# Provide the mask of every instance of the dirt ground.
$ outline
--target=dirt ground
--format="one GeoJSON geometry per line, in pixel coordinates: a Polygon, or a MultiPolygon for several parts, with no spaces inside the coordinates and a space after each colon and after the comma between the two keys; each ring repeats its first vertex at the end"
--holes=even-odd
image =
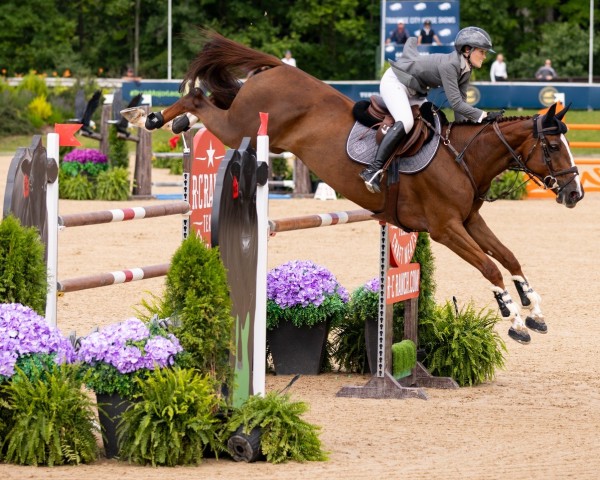
{"type": "MultiPolygon", "coordinates": [[[[429,400],[367,400],[336,397],[336,392],[345,385],[364,385],[370,377],[338,373],[303,377],[291,388],[294,398],[308,402],[311,407],[306,419],[322,427],[321,439],[331,458],[327,461],[298,464],[236,463],[228,459],[204,461],[200,466],[171,469],[140,467],[113,460],[100,460],[90,466],[39,468],[0,465],[0,479],[84,479],[109,478],[132,479],[234,478],[247,476],[258,479],[367,479],[394,478],[431,479],[547,479],[552,478],[597,479],[600,468],[600,325],[597,320],[600,295],[600,262],[598,254],[600,195],[591,193],[572,211],[549,200],[501,201],[485,205],[482,211],[490,226],[519,258],[533,287],[542,297],[549,330],[547,335],[532,334],[532,343],[525,347],[507,338],[508,323],[497,326],[500,334],[507,343],[506,368],[498,372],[495,380],[480,386],[455,390],[425,389],[429,400]]],[[[67,229],[59,233],[59,279],[169,262],[181,239],[181,216],[67,229]]],[[[378,274],[378,223],[361,223],[277,234],[269,243],[269,269],[291,259],[310,259],[329,268],[350,291],[378,274]]],[[[87,334],[93,327],[118,322],[136,314],[134,308],[143,299],[162,292],[162,278],[66,294],[58,300],[58,325],[64,333],[87,334]]],[[[496,308],[488,283],[479,273],[444,247],[434,243],[433,251],[436,261],[436,299],[440,304],[455,295],[462,306],[472,300],[478,308],[496,308]]],[[[358,206],[344,200],[281,199],[270,201],[270,219],[354,209],[358,206]]],[[[60,214],[123,207],[123,203],[60,201],[60,214]]],[[[267,389],[279,389],[288,383],[289,376],[267,376],[267,389]]],[[[0,192],[3,196],[10,157],[0,157],[0,192]]],[[[160,169],[152,172],[154,181],[178,180],[160,169]]],[[[162,203],[153,200],[126,203],[130,206],[162,203]]],[[[516,293],[507,272],[505,278],[515,299],[516,293]]]]}

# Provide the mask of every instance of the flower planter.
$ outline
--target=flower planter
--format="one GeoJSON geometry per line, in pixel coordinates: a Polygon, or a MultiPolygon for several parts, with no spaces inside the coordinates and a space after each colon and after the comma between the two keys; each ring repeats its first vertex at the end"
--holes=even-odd
{"type": "Polygon", "coordinates": [[[377,339],[378,323],[378,318],[367,318],[365,321],[365,344],[366,348],[369,372],[373,374],[377,372],[377,359],[378,343],[377,339]]]}
{"type": "Polygon", "coordinates": [[[278,327],[267,331],[267,339],[273,359],[275,373],[281,375],[301,374],[314,375],[319,374],[324,360],[327,337],[329,330],[329,322],[323,322],[311,327],[306,326],[296,327],[290,322],[280,322],[278,327]]]}
{"type": "Polygon", "coordinates": [[[97,401],[99,409],[99,419],[102,432],[103,443],[106,457],[111,458],[118,457],[119,452],[119,448],[117,440],[117,427],[120,421],[120,417],[132,403],[132,402],[124,398],[117,394],[96,394],[97,401]]]}

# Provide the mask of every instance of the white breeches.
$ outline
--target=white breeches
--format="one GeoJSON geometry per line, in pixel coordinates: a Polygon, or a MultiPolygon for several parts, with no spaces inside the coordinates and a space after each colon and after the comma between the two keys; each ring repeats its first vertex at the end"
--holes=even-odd
{"type": "Polygon", "coordinates": [[[402,121],[407,134],[413,128],[414,120],[411,109],[411,105],[422,105],[427,100],[424,97],[414,96],[410,94],[407,87],[399,81],[394,73],[392,68],[388,68],[382,77],[380,84],[380,93],[389,111],[396,121],[402,121]]]}

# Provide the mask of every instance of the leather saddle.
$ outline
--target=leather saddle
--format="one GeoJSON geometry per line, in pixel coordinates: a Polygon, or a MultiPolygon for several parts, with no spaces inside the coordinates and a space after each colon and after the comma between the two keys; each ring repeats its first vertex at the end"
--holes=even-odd
{"type": "MultiPolygon", "coordinates": [[[[428,142],[433,134],[433,130],[426,124],[433,125],[433,119],[432,104],[428,102],[419,107],[417,104],[411,107],[415,122],[413,128],[409,134],[403,139],[394,153],[393,158],[400,156],[411,156],[417,153],[424,144],[428,142]],[[431,116],[430,120],[424,121],[424,117],[431,116]]],[[[376,143],[380,144],[383,137],[389,128],[394,124],[394,120],[392,116],[389,112],[381,96],[377,95],[371,95],[370,101],[364,100],[357,102],[353,108],[353,113],[356,120],[362,124],[372,129],[376,129],[376,143]]]]}

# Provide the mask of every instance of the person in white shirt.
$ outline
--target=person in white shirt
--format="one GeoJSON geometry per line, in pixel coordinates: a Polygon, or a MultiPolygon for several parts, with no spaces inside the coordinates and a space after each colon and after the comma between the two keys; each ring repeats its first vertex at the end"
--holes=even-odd
{"type": "Polygon", "coordinates": [[[285,53],[284,57],[281,60],[288,65],[296,67],[296,62],[295,58],[292,57],[292,54],[290,50],[287,50],[285,53]]]}
{"type": "Polygon", "coordinates": [[[504,60],[503,54],[498,54],[495,61],[491,64],[490,75],[492,82],[505,81],[507,80],[507,69],[506,64],[504,60]]]}

